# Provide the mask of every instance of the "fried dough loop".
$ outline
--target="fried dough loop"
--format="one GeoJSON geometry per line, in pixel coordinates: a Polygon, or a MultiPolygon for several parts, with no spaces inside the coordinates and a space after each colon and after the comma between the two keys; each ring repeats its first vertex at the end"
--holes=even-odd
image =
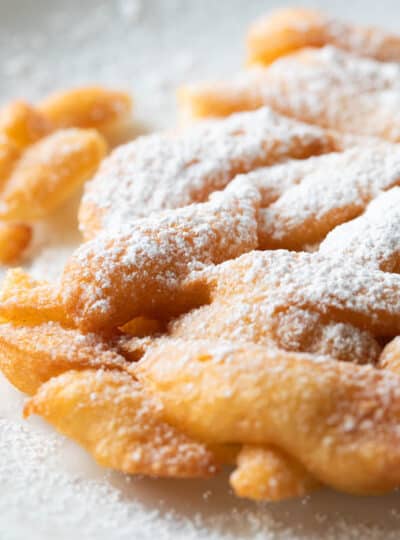
{"type": "Polygon", "coordinates": [[[399,105],[400,71],[398,63],[382,63],[372,59],[358,57],[330,46],[319,49],[302,49],[279,59],[269,66],[254,68],[240,73],[231,80],[217,82],[193,84],[181,88],[178,95],[184,118],[200,118],[212,116],[224,116],[240,111],[253,110],[263,106],[269,106],[277,112],[301,121],[342,132],[382,138],[396,143],[400,140],[399,121],[399,105]]]}

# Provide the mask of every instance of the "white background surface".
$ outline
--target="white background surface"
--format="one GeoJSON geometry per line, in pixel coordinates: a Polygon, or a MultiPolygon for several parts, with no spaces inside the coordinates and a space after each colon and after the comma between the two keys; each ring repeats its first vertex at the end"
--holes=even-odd
{"type": "MultiPolygon", "coordinates": [[[[400,497],[396,494],[382,498],[361,499],[327,492],[318,493],[307,499],[274,505],[261,505],[237,500],[229,493],[226,476],[207,482],[131,479],[99,469],[83,451],[56,434],[36,418],[24,423],[20,418],[23,398],[0,378],[0,540],[95,539],[114,540],[228,538],[281,539],[372,539],[387,540],[400,538],[400,497]]],[[[30,0],[0,0],[0,98],[2,102],[14,97],[37,98],[49,91],[79,83],[101,82],[130,89],[135,97],[135,128],[138,133],[176,125],[174,89],[183,81],[226,76],[241,66],[244,56],[244,34],[249,21],[269,8],[283,3],[261,0],[30,0]]],[[[63,261],[77,237],[67,211],[58,215],[47,227],[46,240],[38,244],[33,270],[36,275],[57,276],[63,261]]],[[[322,7],[333,13],[365,23],[381,24],[400,32],[400,3],[396,1],[342,1],[301,2],[322,7]]]]}

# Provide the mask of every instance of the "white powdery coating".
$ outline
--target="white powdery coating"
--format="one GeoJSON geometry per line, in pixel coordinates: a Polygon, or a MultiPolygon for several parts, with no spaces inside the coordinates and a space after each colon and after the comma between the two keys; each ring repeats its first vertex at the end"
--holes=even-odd
{"type": "Polygon", "coordinates": [[[256,214],[259,204],[259,193],[245,178],[239,177],[223,192],[215,193],[207,203],[190,205],[176,210],[168,210],[155,214],[148,218],[138,219],[124,225],[116,225],[110,230],[104,231],[78,249],[73,256],[72,272],[67,268],[64,278],[63,294],[66,299],[80,286],[80,280],[86,281],[80,297],[85,297],[85,316],[90,311],[107,313],[114,299],[122,296],[124,303],[132,302],[132,316],[145,312],[156,300],[150,296],[160,290],[162,296],[179,289],[189,273],[240,255],[257,247],[257,227],[256,214]],[[139,288],[144,293],[148,306],[135,304],[134,297],[140,298],[139,288]]]}
{"type": "MultiPolygon", "coordinates": [[[[357,147],[338,154],[333,153],[313,159],[308,168],[302,166],[304,175],[300,183],[284,192],[278,200],[260,214],[260,228],[265,238],[277,241],[286,237],[290,243],[292,233],[296,233],[297,228],[309,226],[312,235],[324,234],[333,227],[358,215],[372,198],[400,182],[400,150],[393,144],[381,144],[376,146],[357,147]]],[[[281,166],[282,178],[274,177],[279,186],[287,184],[285,166],[288,170],[293,167],[295,176],[302,165],[289,163],[281,166]]],[[[307,238],[305,233],[302,239],[304,243],[322,238],[307,238]]]]}
{"type": "Polygon", "coordinates": [[[271,106],[274,110],[302,121],[350,133],[378,136],[396,141],[400,138],[399,120],[400,92],[400,66],[396,63],[382,63],[371,59],[361,58],[330,46],[317,49],[308,49],[278,59],[271,66],[264,68],[257,68],[241,73],[231,81],[187,86],[188,94],[192,96],[196,104],[196,96],[207,104],[208,96],[225,107],[231,103],[233,109],[254,108],[263,105],[271,106]]]}
{"type": "MultiPolygon", "coordinates": [[[[296,506],[289,505],[269,506],[235,501],[226,491],[214,482],[209,488],[206,499],[200,496],[204,488],[194,481],[176,482],[170,487],[157,490],[154,481],[131,480],[128,476],[103,474],[95,480],[60,469],[60,462],[65,462],[64,440],[59,436],[48,432],[41,433],[12,421],[0,419],[0,448],[2,455],[7,456],[0,464],[0,483],[6,495],[0,499],[0,515],[6,515],[7,529],[2,531],[2,540],[19,540],[25,536],[29,525],[29,540],[42,540],[53,537],[55,529],[60,540],[69,540],[72,533],[88,540],[130,540],[134,537],[146,540],[154,538],[161,540],[231,540],[237,537],[235,529],[256,540],[291,540],[304,537],[301,524],[305,514],[310,517],[312,530],[307,531],[307,540],[320,540],[322,532],[326,540],[345,538],[369,540],[397,540],[395,507],[396,499],[391,500],[383,517],[372,526],[363,516],[355,519],[348,511],[349,502],[346,497],[342,509],[339,495],[334,509],[330,510],[329,495],[323,493],[296,506]],[[189,505],[196,505],[196,513],[191,509],[171,503],[171,490],[175,490],[184,498],[191,492],[189,505]],[[221,506],[221,495],[228,500],[221,506]],[[301,525],[287,525],[290,520],[301,525]],[[338,520],[337,509],[342,516],[338,520]],[[145,495],[151,492],[152,498],[145,495]],[[25,505],[28,498],[30,506],[25,505]]],[[[75,461],[80,461],[81,455],[74,455],[75,461]]]]}
{"type": "Polygon", "coordinates": [[[277,60],[268,70],[271,76],[281,77],[287,68],[288,70],[285,75],[287,81],[296,81],[301,83],[301,88],[305,90],[312,90],[320,92],[324,90],[334,90],[335,86],[339,86],[353,92],[367,92],[392,89],[399,90],[400,86],[400,68],[398,63],[392,62],[383,63],[370,58],[362,58],[329,45],[318,49],[308,49],[298,54],[290,55],[277,60]]]}
{"type": "MultiPolygon", "coordinates": [[[[1,420],[0,425],[0,449],[4,458],[0,465],[0,483],[3,493],[0,502],[1,526],[8,528],[3,540],[19,540],[28,536],[32,540],[43,540],[46,533],[51,539],[56,531],[60,538],[70,540],[71,535],[95,540],[164,539],[222,539],[246,536],[259,540],[327,539],[399,540],[398,498],[351,499],[341,495],[318,493],[315,497],[276,506],[248,504],[225,495],[225,490],[211,495],[201,515],[196,513],[202,506],[201,501],[191,501],[187,513],[178,511],[163,517],[155,510],[160,496],[165,497],[168,508],[178,508],[189,492],[203,491],[203,484],[181,483],[147,483],[139,485],[136,491],[120,492],[106,479],[97,482],[82,478],[90,475],[89,467],[83,467],[80,477],[67,474],[64,469],[67,458],[52,466],[55,449],[65,444],[64,439],[50,433],[38,434],[32,426],[24,427],[1,420]],[[238,530],[237,535],[220,532],[224,524],[238,530]],[[148,498],[145,504],[138,502],[142,496],[148,498]]],[[[39,24],[31,24],[22,35],[18,35],[12,26],[2,28],[3,58],[0,68],[3,75],[4,98],[16,97],[21,88],[39,98],[54,88],[54,79],[62,87],[85,83],[92,77],[102,82],[130,87],[138,99],[137,114],[153,125],[168,126],[174,119],[173,107],[175,87],[194,75],[180,68],[170,48],[182,47],[181,33],[161,17],[157,19],[158,3],[142,2],[145,15],[155,13],[156,29],[145,18],[143,36],[127,25],[129,32],[122,37],[126,47],[121,47],[121,35],[115,3],[109,0],[98,0],[87,18],[82,16],[80,3],[59,5],[51,28],[62,37],[56,41],[50,32],[43,32],[39,24]],[[161,34],[168,45],[168,62],[157,62],[158,40],[145,38],[161,34]],[[58,46],[63,61],[51,64],[50,48],[58,46]],[[131,53],[146,50],[146,56],[131,53]],[[107,35],[110,39],[100,40],[98,35],[107,35]],[[67,33],[58,31],[67,27],[71,30],[67,33]],[[69,61],[73,62],[74,69],[68,69],[69,61]]],[[[207,13],[210,34],[206,41],[195,40],[189,44],[196,61],[196,70],[209,76],[228,65],[235,66],[245,25],[244,19],[253,17],[265,8],[265,3],[253,4],[245,14],[242,3],[228,1],[219,5],[226,10],[224,18],[208,17],[218,6],[209,1],[200,11],[186,4],[177,10],[177,2],[168,3],[175,18],[193,33],[204,27],[199,19],[199,13],[207,13]],[[210,42],[219,54],[209,55],[210,42]]],[[[38,278],[47,278],[50,271],[56,278],[70,246],[63,244],[68,233],[60,233],[54,241],[51,256],[39,256],[34,263],[38,278]]],[[[393,11],[382,9],[376,11],[375,1],[373,11],[380,23],[392,20],[393,11]]],[[[216,484],[211,480],[207,486],[213,493],[216,484]]],[[[40,20],[46,15],[34,6],[40,20]]],[[[10,405],[18,401],[10,396],[10,405]]]]}
{"type": "Polygon", "coordinates": [[[322,130],[281,117],[267,108],[254,112],[235,115],[223,121],[210,121],[202,123],[181,134],[159,134],[143,137],[118,149],[104,162],[95,178],[89,183],[83,201],[83,205],[93,205],[100,210],[104,227],[113,226],[117,223],[126,223],[137,217],[148,216],[151,212],[169,208],[178,208],[191,203],[205,201],[211,192],[225,187],[236,174],[289,157],[315,143],[322,151],[324,144],[329,145],[329,138],[322,130]]]}
{"type": "Polygon", "coordinates": [[[366,318],[371,325],[378,324],[381,329],[390,328],[392,333],[400,332],[400,276],[366,268],[360,265],[347,264],[343,262],[339,266],[336,259],[313,253],[298,253],[281,250],[260,252],[254,251],[244,255],[234,261],[229,261],[211,270],[211,279],[217,283],[216,296],[228,296],[250,288],[255,295],[265,295],[271,313],[280,307],[291,305],[304,308],[312,308],[323,314],[331,315],[333,309],[344,323],[351,313],[366,318]],[[239,276],[236,284],[232,282],[232,272],[239,276]]]}
{"type": "Polygon", "coordinates": [[[334,229],[320,245],[320,253],[332,256],[343,256],[350,257],[355,262],[389,272],[398,272],[400,255],[400,187],[395,187],[372,201],[363,215],[334,229]]]}

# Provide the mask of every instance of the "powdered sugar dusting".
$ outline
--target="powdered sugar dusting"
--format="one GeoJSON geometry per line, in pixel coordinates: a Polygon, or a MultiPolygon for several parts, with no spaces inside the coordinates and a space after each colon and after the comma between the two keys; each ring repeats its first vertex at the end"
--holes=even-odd
{"type": "Polygon", "coordinates": [[[91,226],[92,208],[98,209],[100,224],[106,227],[131,221],[134,217],[141,217],[166,208],[177,208],[191,203],[205,201],[211,192],[225,187],[235,175],[291,157],[306,157],[334,149],[334,141],[321,130],[280,117],[266,107],[254,113],[240,114],[231,117],[223,122],[213,121],[205,122],[181,134],[160,134],[144,137],[118,149],[104,162],[95,178],[87,186],[87,190],[82,202],[84,209],[80,215],[84,217],[82,225],[85,233],[87,226],[91,226]],[[89,221],[86,215],[85,207],[89,207],[89,221]]]}
{"type": "MultiPolygon", "coordinates": [[[[396,146],[387,144],[371,147],[351,149],[341,154],[331,154],[314,159],[308,166],[308,171],[304,165],[305,175],[299,184],[289,189],[275,202],[260,214],[260,224],[261,244],[265,247],[283,247],[291,249],[298,249],[307,245],[316,243],[323,239],[327,232],[341,223],[359,215],[371,199],[375,198],[382,191],[386,190],[400,182],[400,153],[396,146]]],[[[286,166],[289,170],[293,166],[295,173],[302,166],[290,163],[286,166]]],[[[285,165],[281,169],[284,182],[277,181],[279,185],[285,185],[285,165]]]]}
{"type": "MultiPolygon", "coordinates": [[[[0,482],[3,494],[0,498],[0,526],[4,540],[53,538],[55,530],[60,540],[75,536],[99,540],[105,539],[126,540],[133,538],[220,539],[250,537],[259,540],[335,539],[397,540],[399,527],[398,496],[364,499],[358,499],[328,492],[275,506],[248,503],[235,499],[227,493],[225,477],[215,482],[169,482],[134,479],[102,472],[82,453],[68,444],[64,439],[34,423],[27,424],[1,419],[0,424],[0,447],[3,458],[0,467],[0,482]],[[67,472],[72,463],[78,474],[67,472]],[[90,481],[91,476],[101,477],[90,481]]],[[[244,30],[248,22],[265,9],[265,2],[251,2],[243,9],[243,0],[192,3],[173,0],[169,2],[94,0],[85,3],[85,16],[82,16],[82,2],[74,0],[65,5],[47,1],[45,10],[36,4],[17,1],[2,4],[0,71],[3,75],[2,96],[3,100],[21,95],[38,98],[55,89],[94,81],[129,88],[135,93],[136,117],[147,125],[169,127],[175,121],[174,94],[177,85],[195,76],[210,78],[223,71],[226,75],[237,67],[244,30]],[[139,14],[130,8],[125,4],[140,4],[139,14]]],[[[64,227],[54,227],[54,220],[34,253],[42,253],[33,263],[36,277],[58,278],[64,261],[79,238],[64,227]],[[50,235],[51,245],[46,247],[50,235]]],[[[365,1],[356,16],[364,21],[373,17],[394,27],[397,2],[388,0],[384,9],[376,10],[375,3],[365,1]]],[[[1,415],[20,416],[19,396],[1,379],[1,415]]],[[[348,2],[339,2],[329,8],[355,15],[354,7],[348,2]]]]}
{"type": "Polygon", "coordinates": [[[396,187],[381,195],[370,203],[365,213],[360,217],[334,229],[320,246],[320,253],[341,257],[351,257],[353,261],[389,272],[400,272],[400,188],[396,187]]]}
{"type": "Polygon", "coordinates": [[[195,113],[197,103],[201,109],[202,103],[209,114],[221,114],[220,110],[239,110],[252,109],[265,105],[299,120],[345,132],[383,137],[396,142],[400,136],[398,117],[399,103],[400,69],[398,63],[381,63],[371,59],[361,58],[332,47],[328,46],[318,49],[308,49],[280,58],[269,67],[257,68],[241,73],[231,81],[186,86],[187,97],[183,99],[183,103],[190,111],[192,100],[195,113]]]}

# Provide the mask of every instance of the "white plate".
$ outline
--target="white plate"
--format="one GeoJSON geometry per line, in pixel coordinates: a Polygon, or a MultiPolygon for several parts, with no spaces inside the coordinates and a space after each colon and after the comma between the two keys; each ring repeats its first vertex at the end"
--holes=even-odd
{"type": "MultiPolygon", "coordinates": [[[[229,493],[226,475],[214,481],[175,481],[132,479],[102,470],[78,447],[54,433],[37,418],[24,423],[20,418],[23,398],[1,378],[0,386],[0,540],[90,539],[111,540],[172,539],[176,540],[238,538],[273,539],[400,539],[400,498],[396,495],[380,498],[356,498],[325,491],[304,500],[272,505],[263,505],[237,500],[229,493]]],[[[229,74],[241,65],[243,58],[243,35],[250,20],[278,2],[251,0],[4,0],[0,0],[0,101],[15,97],[37,98],[52,90],[80,83],[101,82],[129,88],[135,95],[137,132],[173,126],[176,121],[174,90],[180,82],[229,74]]],[[[33,269],[36,275],[57,276],[64,260],[77,238],[65,209],[47,227],[33,269]]],[[[363,22],[372,22],[396,29],[400,8],[398,1],[342,0],[331,6],[329,1],[301,3],[326,7],[338,14],[363,22]]]]}

